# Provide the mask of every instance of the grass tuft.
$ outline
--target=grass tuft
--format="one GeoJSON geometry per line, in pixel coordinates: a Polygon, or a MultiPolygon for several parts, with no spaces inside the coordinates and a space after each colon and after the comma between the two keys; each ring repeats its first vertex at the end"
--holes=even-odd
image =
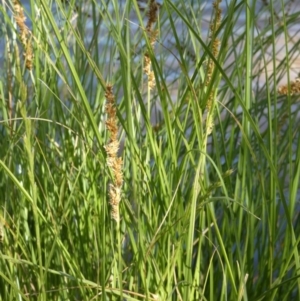
{"type": "Polygon", "coordinates": [[[0,301],[29,300],[103,300],[246,300],[300,300],[299,216],[300,178],[299,79],[299,26],[300,8],[297,1],[200,1],[166,0],[162,2],[125,0],[99,1],[25,1],[3,0],[0,8],[0,197],[0,301]]]}

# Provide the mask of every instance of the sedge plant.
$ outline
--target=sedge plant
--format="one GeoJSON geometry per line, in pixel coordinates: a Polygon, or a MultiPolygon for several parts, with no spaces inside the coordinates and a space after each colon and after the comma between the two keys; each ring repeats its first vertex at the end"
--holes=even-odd
{"type": "Polygon", "coordinates": [[[74,1],[44,0],[33,1],[1,0],[0,13],[1,56],[0,85],[0,137],[0,300],[133,300],[296,300],[300,299],[299,222],[299,181],[300,173],[299,102],[300,82],[297,78],[297,61],[299,54],[299,25],[300,8],[296,1],[200,1],[166,0],[162,2],[127,0],[74,1]]]}

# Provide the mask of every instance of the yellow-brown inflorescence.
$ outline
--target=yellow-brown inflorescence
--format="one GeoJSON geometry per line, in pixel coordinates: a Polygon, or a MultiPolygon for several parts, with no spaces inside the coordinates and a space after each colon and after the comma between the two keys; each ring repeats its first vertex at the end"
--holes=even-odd
{"type": "MultiPolygon", "coordinates": [[[[213,7],[215,12],[215,16],[210,26],[211,49],[211,52],[214,58],[217,58],[219,52],[220,40],[216,37],[216,33],[220,26],[221,20],[221,10],[219,6],[221,0],[217,0],[213,3],[213,7]]],[[[208,136],[211,132],[213,127],[213,112],[211,112],[213,108],[213,104],[215,95],[215,90],[216,89],[212,88],[208,97],[208,99],[206,107],[208,111],[208,118],[206,127],[208,136]]],[[[212,76],[215,66],[215,65],[214,61],[210,58],[207,65],[207,73],[206,75],[205,86],[209,86],[211,82],[212,76]]]]}
{"type": "MultiPolygon", "coordinates": [[[[153,29],[154,24],[157,20],[157,16],[159,5],[155,0],[150,0],[149,5],[148,17],[148,21],[146,26],[146,30],[150,43],[151,47],[154,48],[154,46],[158,32],[156,32],[158,31],[153,29]]],[[[151,69],[151,62],[150,57],[148,51],[144,56],[144,69],[143,69],[145,73],[148,77],[148,84],[150,89],[154,88],[155,86],[155,79],[153,71],[151,69]]]]}
{"type": "Polygon", "coordinates": [[[298,77],[296,80],[291,82],[290,85],[284,85],[279,87],[278,89],[278,93],[282,95],[286,95],[291,94],[289,95],[299,94],[300,92],[300,80],[298,77]]]}
{"type": "MultiPolygon", "coordinates": [[[[219,52],[220,40],[216,37],[216,33],[220,25],[221,17],[221,10],[219,7],[221,0],[217,0],[217,1],[213,3],[213,5],[215,12],[215,17],[213,21],[210,26],[210,36],[212,45],[211,48],[212,55],[216,58],[217,58],[219,52]]],[[[205,84],[207,86],[209,86],[211,79],[215,66],[213,59],[209,59],[207,67],[207,72],[205,84]]],[[[207,106],[210,110],[211,102],[208,102],[207,106]]],[[[213,92],[212,90],[210,97],[210,98],[213,97],[213,92]]],[[[210,99],[210,101],[214,100],[210,99]]]]}
{"type": "Polygon", "coordinates": [[[25,15],[24,14],[23,8],[18,0],[14,0],[14,12],[15,10],[14,18],[16,22],[20,32],[20,38],[25,51],[24,55],[26,68],[29,70],[33,69],[32,68],[33,55],[30,37],[31,33],[25,23],[26,19],[25,15]]]}
{"type": "Polygon", "coordinates": [[[113,180],[109,187],[109,196],[111,208],[111,215],[114,220],[118,222],[120,221],[119,204],[121,200],[121,192],[123,181],[123,170],[122,172],[123,164],[122,157],[118,157],[119,144],[118,137],[118,131],[116,111],[115,102],[115,98],[113,92],[112,85],[107,84],[106,88],[106,92],[105,96],[107,101],[106,110],[108,118],[106,124],[107,129],[110,133],[110,139],[108,143],[105,148],[107,155],[107,165],[111,170],[113,174],[113,180]]]}

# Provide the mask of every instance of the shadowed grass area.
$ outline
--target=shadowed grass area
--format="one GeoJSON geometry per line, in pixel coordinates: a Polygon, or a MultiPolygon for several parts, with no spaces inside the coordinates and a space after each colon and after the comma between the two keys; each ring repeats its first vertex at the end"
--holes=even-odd
{"type": "Polygon", "coordinates": [[[296,300],[300,298],[299,221],[300,132],[299,99],[300,83],[295,77],[299,48],[299,5],[291,1],[219,1],[203,3],[199,1],[166,0],[162,3],[127,1],[31,1],[29,11],[16,1],[3,0],[0,12],[2,45],[0,79],[0,241],[0,300],[228,300],[296,300]]]}

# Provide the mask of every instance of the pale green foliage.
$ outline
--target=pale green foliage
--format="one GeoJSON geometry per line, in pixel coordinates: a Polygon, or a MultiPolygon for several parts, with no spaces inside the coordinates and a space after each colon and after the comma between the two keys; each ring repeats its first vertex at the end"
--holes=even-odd
{"type": "Polygon", "coordinates": [[[0,260],[0,300],[185,300],[300,300],[299,221],[300,133],[297,96],[278,96],[279,82],[288,83],[294,79],[293,68],[299,49],[299,6],[276,1],[223,1],[219,31],[215,34],[220,42],[217,58],[213,56],[209,31],[210,13],[202,11],[201,1],[165,0],[159,10],[152,38],[146,33],[147,16],[134,0],[90,1],[69,1],[31,1],[32,11],[26,12],[33,52],[32,71],[25,69],[23,46],[11,11],[13,4],[7,0],[0,8],[1,38],[4,42],[0,74],[0,153],[0,194],[2,237],[0,260]],[[105,83],[112,83],[115,95],[124,179],[120,205],[120,224],[111,219],[108,188],[113,179],[111,170],[107,166],[105,146],[109,138],[105,124],[105,83]],[[150,90],[143,70],[145,53],[150,60],[156,84],[150,90]],[[208,102],[212,98],[214,108],[207,114],[208,102]],[[214,65],[213,72],[207,75],[207,63],[214,65]]]}

